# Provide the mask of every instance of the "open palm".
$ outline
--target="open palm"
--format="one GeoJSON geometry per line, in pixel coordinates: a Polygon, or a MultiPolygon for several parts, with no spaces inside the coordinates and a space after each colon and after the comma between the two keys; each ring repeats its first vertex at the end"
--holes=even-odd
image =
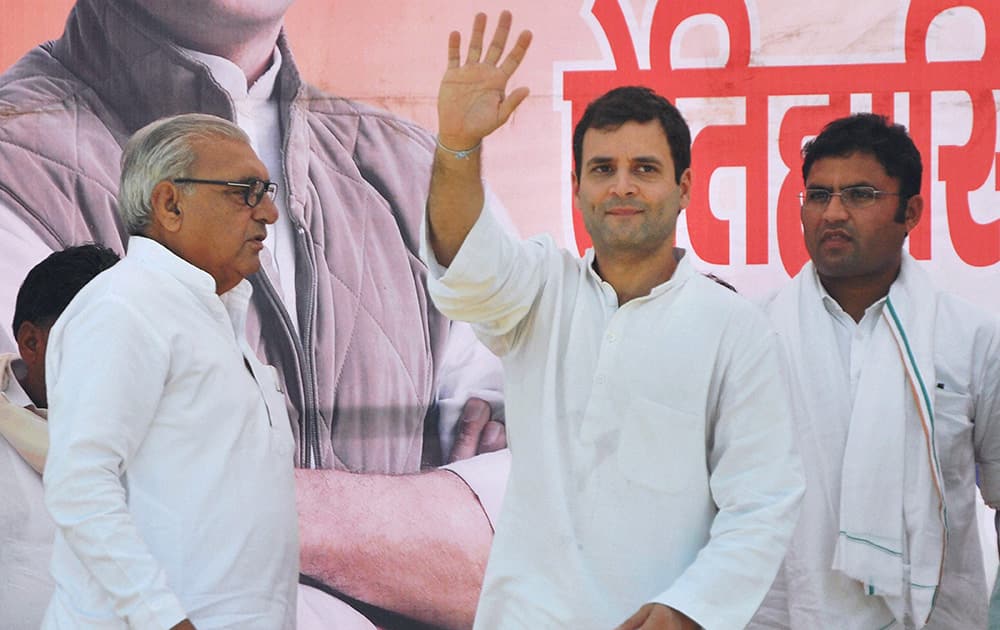
{"type": "Polygon", "coordinates": [[[466,60],[462,65],[460,52],[461,36],[457,31],[450,34],[448,46],[448,66],[441,83],[438,101],[439,125],[439,138],[442,144],[457,150],[463,150],[475,146],[486,136],[503,124],[528,94],[527,87],[520,87],[506,94],[508,80],[520,64],[531,41],[531,32],[523,31],[505,58],[499,62],[507,44],[511,23],[511,14],[505,10],[500,16],[496,30],[488,48],[483,56],[483,46],[486,17],[482,12],[475,17],[466,60]]]}

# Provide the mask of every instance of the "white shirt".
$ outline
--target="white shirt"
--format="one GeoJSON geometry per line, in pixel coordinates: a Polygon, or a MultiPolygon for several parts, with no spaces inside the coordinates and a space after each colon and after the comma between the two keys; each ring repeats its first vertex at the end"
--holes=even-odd
{"type": "MultiPolygon", "coordinates": [[[[0,623],[4,628],[21,629],[34,629],[40,627],[46,604],[51,596],[54,584],[49,572],[52,544],[55,528],[43,502],[43,489],[41,476],[21,457],[13,446],[0,434],[0,623]]],[[[24,407],[32,404],[15,376],[15,364],[21,361],[8,356],[0,356],[0,384],[6,383],[0,390],[0,405],[12,404],[24,407]]],[[[44,426],[44,421],[39,418],[38,423],[44,426]]]]}
{"type": "MultiPolygon", "coordinates": [[[[800,465],[792,449],[787,393],[780,378],[774,337],[758,309],[696,272],[683,257],[670,281],[619,307],[614,289],[592,270],[593,251],[583,259],[557,249],[548,237],[517,243],[502,232],[486,208],[447,272],[431,260],[430,295],[447,316],[472,321],[479,336],[504,359],[508,439],[513,457],[511,475],[490,558],[476,620],[476,628],[612,628],[652,600],[672,606],[709,628],[741,628],[754,612],[775,575],[793,526],[802,486],[800,465]]],[[[431,251],[424,235],[424,259],[431,251]]]]}
{"type": "Polygon", "coordinates": [[[850,384],[852,401],[855,398],[860,378],[875,329],[881,316],[887,297],[880,298],[866,309],[860,321],[856,322],[823,287],[818,277],[814,278],[824,306],[834,324],[833,329],[837,346],[842,364],[850,384]]]}
{"type": "MultiPolygon", "coordinates": [[[[928,630],[983,627],[986,621],[986,588],[976,511],[977,474],[984,501],[994,507],[1000,505],[1000,324],[995,317],[952,295],[938,291],[934,330],[933,357],[936,380],[933,392],[936,448],[943,476],[948,528],[948,538],[943,572],[928,630]]],[[[865,597],[859,584],[832,570],[821,574],[814,573],[813,565],[831,566],[834,543],[817,544],[809,538],[818,528],[804,525],[792,541],[799,553],[791,555],[751,628],[797,628],[801,627],[862,628],[877,620],[891,620],[893,616],[880,597],[865,597]],[[809,586],[789,591],[788,580],[809,586]],[[843,584],[854,584],[850,591],[843,584]]],[[[814,282],[830,320],[833,339],[815,339],[816,344],[835,344],[841,355],[839,365],[855,389],[857,353],[864,354],[876,321],[886,301],[881,299],[869,307],[857,325],[826,292],[815,275],[803,281],[814,282]]],[[[839,498],[840,479],[828,471],[844,458],[844,438],[850,418],[844,417],[842,426],[800,426],[800,434],[815,437],[798,441],[815,487],[809,491],[839,498]]],[[[803,513],[803,522],[827,516],[803,513]]],[[[778,331],[792,342],[794,331],[778,331]]],[[[822,366],[817,365],[812,374],[822,374],[822,366]]]]}
{"type": "Polygon", "coordinates": [[[53,327],[48,344],[46,366],[49,391],[50,450],[45,476],[46,503],[58,527],[51,568],[57,585],[43,628],[169,628],[188,616],[197,628],[293,629],[298,556],[292,433],[273,369],[260,363],[245,339],[245,321],[251,290],[247,281],[219,297],[212,277],[148,238],[132,238],[126,258],[85,286],[53,327]]]}

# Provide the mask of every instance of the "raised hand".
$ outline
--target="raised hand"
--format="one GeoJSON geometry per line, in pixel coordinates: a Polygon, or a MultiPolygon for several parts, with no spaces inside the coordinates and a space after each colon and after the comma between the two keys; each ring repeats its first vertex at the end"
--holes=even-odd
{"type": "Polygon", "coordinates": [[[504,59],[500,61],[506,47],[511,25],[511,12],[502,11],[496,30],[484,57],[482,50],[487,16],[481,12],[475,17],[466,60],[462,65],[460,52],[461,36],[456,30],[450,34],[448,45],[448,65],[440,86],[438,101],[439,125],[439,140],[444,146],[456,151],[466,150],[477,146],[483,138],[502,125],[529,93],[527,87],[520,87],[507,94],[507,82],[521,62],[530,44],[532,36],[530,31],[522,31],[514,45],[504,59]]]}

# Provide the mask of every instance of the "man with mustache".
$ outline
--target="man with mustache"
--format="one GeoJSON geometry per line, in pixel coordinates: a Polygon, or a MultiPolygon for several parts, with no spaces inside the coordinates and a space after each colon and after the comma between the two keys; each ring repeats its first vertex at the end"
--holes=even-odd
{"type": "Polygon", "coordinates": [[[277,219],[274,184],[243,131],[228,121],[204,114],[188,114],[157,121],[139,130],[124,148],[119,213],[130,236],[128,254],[119,264],[91,281],[66,309],[50,333],[46,359],[50,439],[44,479],[45,503],[57,527],[51,565],[56,587],[41,627],[47,630],[113,628],[240,628],[263,630],[294,630],[299,562],[293,463],[294,441],[275,369],[261,363],[247,341],[245,324],[252,288],[246,277],[257,271],[268,225],[277,219]]]}
{"type": "MultiPolygon", "coordinates": [[[[346,596],[450,629],[470,626],[492,535],[489,513],[501,503],[506,476],[505,454],[470,457],[503,446],[502,406],[500,402],[499,362],[431,306],[424,284],[426,271],[417,256],[418,230],[426,196],[434,140],[426,131],[387,112],[320,91],[301,77],[282,23],[292,0],[77,0],[60,39],[37,46],[0,77],[0,280],[0,314],[12,312],[18,278],[50,252],[81,241],[96,241],[123,252],[126,235],[115,210],[121,149],[132,132],[155,119],[185,112],[211,113],[239,124],[279,187],[275,200],[279,219],[269,226],[248,317],[248,338],[257,353],[278,368],[296,441],[297,485],[304,573],[346,596]],[[439,463],[464,458],[459,470],[434,470],[439,463]]],[[[339,628],[348,627],[330,608],[343,609],[332,597],[304,586],[309,618],[339,628]]],[[[373,608],[365,615],[389,623],[373,608]]],[[[0,346],[13,346],[6,335],[0,335],[0,346]]]]}
{"type": "Polygon", "coordinates": [[[858,114],[831,122],[804,149],[801,227],[811,261],[767,306],[788,362],[798,443],[805,463],[807,485],[801,516],[780,577],[757,618],[764,627],[817,628],[978,628],[986,626],[986,588],[975,513],[976,469],[983,498],[993,508],[1000,506],[1000,323],[996,317],[933,287],[924,270],[902,249],[908,233],[919,223],[923,211],[921,156],[904,128],[875,114],[858,114]]]}
{"type": "Polygon", "coordinates": [[[502,61],[512,18],[504,12],[491,43],[484,47],[485,15],[476,17],[465,63],[461,63],[458,32],[449,39],[447,68],[438,94],[439,136],[430,190],[423,253],[431,270],[430,293],[445,314],[472,322],[479,337],[504,360],[512,470],[476,618],[476,627],[488,630],[531,628],[605,628],[642,629],[737,628],[745,625],[759,605],[778,568],[794,524],[802,490],[800,464],[793,450],[787,394],[779,369],[777,343],[762,314],[747,301],[695,271],[689,257],[675,247],[675,224],[691,193],[690,131],[676,107],[642,86],[617,88],[591,102],[575,129],[573,189],[594,247],[581,259],[557,248],[547,236],[516,242],[498,226],[479,177],[484,138],[504,123],[527,94],[526,87],[507,92],[507,81],[522,59],[532,37],[525,31],[502,61]]]}

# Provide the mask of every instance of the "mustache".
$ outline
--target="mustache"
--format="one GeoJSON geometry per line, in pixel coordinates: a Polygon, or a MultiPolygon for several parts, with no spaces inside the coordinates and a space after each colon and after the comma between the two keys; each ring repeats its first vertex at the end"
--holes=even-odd
{"type": "Polygon", "coordinates": [[[602,212],[606,212],[611,209],[616,208],[633,208],[638,210],[645,211],[649,209],[648,205],[640,201],[632,199],[611,199],[599,204],[596,209],[602,212]]]}
{"type": "Polygon", "coordinates": [[[853,240],[854,236],[853,232],[845,227],[830,227],[823,229],[820,233],[820,240],[823,241],[831,237],[844,237],[853,240]]]}

